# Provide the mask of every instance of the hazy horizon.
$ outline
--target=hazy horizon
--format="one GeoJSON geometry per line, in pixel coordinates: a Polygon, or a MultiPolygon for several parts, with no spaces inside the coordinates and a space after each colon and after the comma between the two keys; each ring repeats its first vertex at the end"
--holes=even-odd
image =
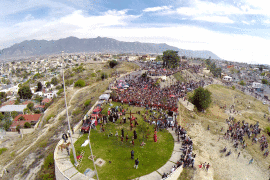
{"type": "Polygon", "coordinates": [[[17,0],[14,2],[4,0],[0,8],[0,12],[1,16],[0,21],[1,26],[0,35],[0,49],[4,49],[22,41],[35,39],[40,40],[55,40],[72,36],[80,38],[94,38],[99,36],[104,37],[113,38],[120,41],[133,42],[164,43],[181,49],[196,50],[207,50],[212,52],[221,58],[230,61],[245,62],[255,64],[270,64],[267,46],[270,42],[269,30],[270,22],[270,13],[267,7],[268,3],[261,0],[255,2],[250,0],[237,1],[207,1],[199,0],[189,1],[185,0],[177,1],[170,0],[150,1],[144,1],[140,0],[131,2],[115,0],[108,1],[102,0],[91,1],[85,0],[71,0],[67,1],[59,0],[55,1],[49,0],[34,2],[30,0],[23,1],[17,0]]]}

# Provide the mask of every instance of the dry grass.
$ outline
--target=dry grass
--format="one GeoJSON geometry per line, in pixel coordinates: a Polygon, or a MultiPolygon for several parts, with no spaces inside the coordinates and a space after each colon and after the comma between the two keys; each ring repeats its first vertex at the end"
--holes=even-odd
{"type": "MultiPolygon", "coordinates": [[[[236,118],[236,121],[240,121],[245,120],[245,122],[255,124],[258,120],[263,131],[268,124],[267,119],[262,116],[265,114],[269,115],[267,106],[262,104],[262,102],[257,100],[253,97],[246,95],[240,91],[217,85],[212,85],[207,87],[208,90],[212,92],[212,99],[213,101],[210,108],[205,113],[197,112],[188,112],[181,104],[179,110],[181,117],[181,123],[187,130],[190,136],[195,139],[194,145],[194,149],[198,156],[198,160],[197,165],[203,161],[210,162],[212,168],[211,172],[206,173],[199,170],[195,170],[195,179],[207,179],[211,177],[214,179],[226,179],[224,175],[224,171],[220,171],[219,167],[221,166],[220,162],[231,164],[237,161],[231,158],[221,157],[220,156],[219,150],[226,145],[229,148],[233,150],[233,157],[236,154],[232,147],[232,143],[227,141],[222,138],[218,141],[219,137],[223,137],[224,134],[228,127],[225,120],[229,118],[228,109],[232,103],[239,112],[240,113],[232,115],[236,118]],[[227,110],[222,109],[219,107],[225,105],[227,106],[227,110]],[[210,131],[206,131],[209,124],[210,131]],[[224,131],[220,131],[223,126],[224,131]],[[249,110],[246,106],[250,106],[249,110]]],[[[238,161],[236,167],[241,167],[246,165],[252,156],[254,160],[253,168],[261,175],[255,175],[258,177],[264,177],[263,172],[267,170],[270,163],[270,158],[263,158],[263,152],[260,151],[259,143],[252,145],[251,140],[245,137],[248,146],[244,151],[240,147],[242,159],[238,161]]],[[[251,166],[245,169],[243,168],[238,168],[239,174],[249,174],[251,166]]],[[[232,168],[226,169],[227,177],[229,178],[235,174],[236,170],[232,168]]],[[[264,132],[260,133],[259,138],[263,133],[269,140],[269,136],[264,132]]]]}

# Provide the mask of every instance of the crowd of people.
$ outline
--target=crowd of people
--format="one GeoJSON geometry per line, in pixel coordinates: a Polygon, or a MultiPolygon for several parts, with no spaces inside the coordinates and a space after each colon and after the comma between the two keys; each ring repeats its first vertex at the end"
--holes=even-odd
{"type": "MultiPolygon", "coordinates": [[[[244,138],[245,135],[245,133],[250,140],[252,137],[252,145],[257,143],[259,140],[261,151],[265,151],[263,155],[267,157],[269,153],[268,148],[268,143],[265,136],[263,134],[259,139],[258,136],[261,132],[261,128],[259,126],[259,122],[253,125],[248,123],[243,120],[242,123],[242,125],[240,121],[236,122],[234,121],[234,117],[230,116],[228,120],[227,118],[226,121],[229,127],[227,131],[224,135],[224,138],[233,142],[233,147],[234,147],[236,151],[241,145],[244,150],[247,146],[247,145],[244,138]]],[[[223,149],[224,153],[226,150],[226,146],[225,148],[224,147],[225,151],[223,149]]],[[[240,154],[239,152],[238,156],[238,158],[240,154]]]]}
{"type": "MultiPolygon", "coordinates": [[[[120,102],[143,107],[149,107],[149,108],[153,107],[157,109],[161,108],[162,109],[177,112],[177,106],[178,100],[186,95],[187,89],[192,90],[197,88],[200,86],[204,86],[204,81],[196,82],[192,80],[188,82],[177,83],[168,87],[161,89],[157,83],[157,80],[152,79],[141,76],[134,76],[134,79],[127,78],[126,82],[129,86],[129,88],[116,88],[116,94],[113,98],[114,101],[120,102]]],[[[117,80],[115,86],[120,83],[117,80]]]]}
{"type": "Polygon", "coordinates": [[[191,138],[187,135],[187,131],[182,127],[179,125],[178,125],[175,130],[176,135],[177,135],[179,143],[181,140],[182,142],[182,146],[180,150],[182,151],[182,155],[181,156],[177,162],[176,165],[173,165],[171,171],[169,171],[171,172],[166,174],[164,171],[164,174],[162,176],[163,179],[165,179],[170,176],[170,173],[172,173],[178,168],[178,167],[183,166],[183,168],[190,167],[194,167],[195,160],[196,156],[196,154],[193,154],[192,149],[193,151],[193,142],[191,138]]]}

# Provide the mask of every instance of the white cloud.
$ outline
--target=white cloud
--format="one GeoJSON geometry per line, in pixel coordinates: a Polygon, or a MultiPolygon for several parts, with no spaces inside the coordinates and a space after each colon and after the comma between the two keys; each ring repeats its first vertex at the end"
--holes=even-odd
{"type": "Polygon", "coordinates": [[[242,21],[243,24],[250,25],[250,23],[246,21],[242,21]]]}
{"type": "Polygon", "coordinates": [[[216,3],[208,2],[197,0],[193,1],[190,7],[181,7],[177,9],[178,14],[180,14],[190,16],[211,15],[225,15],[238,14],[242,14],[241,10],[238,8],[234,6],[223,3],[216,3]]]}
{"type": "Polygon", "coordinates": [[[155,7],[147,8],[142,11],[146,12],[154,12],[158,11],[167,10],[171,9],[172,6],[158,6],[160,7],[155,7]]]}
{"type": "MultiPolygon", "coordinates": [[[[75,36],[79,38],[93,38],[98,36],[114,38],[119,40],[128,41],[134,41],[158,43],[164,43],[184,49],[199,50],[209,50],[216,54],[222,58],[229,60],[244,61],[248,62],[252,61],[256,61],[269,64],[268,45],[270,41],[259,37],[235,34],[220,33],[202,28],[200,28],[193,26],[174,24],[159,24],[159,28],[155,28],[149,24],[140,24],[140,26],[133,25],[132,28],[130,22],[140,17],[141,16],[128,15],[126,10],[118,11],[114,10],[110,10],[98,16],[90,16],[81,11],[76,11],[59,19],[46,19],[41,20],[35,19],[19,23],[11,27],[4,27],[0,29],[0,44],[3,45],[14,40],[20,41],[34,39],[44,39],[48,40],[64,38],[70,36],[75,36]]],[[[212,20],[220,20],[219,15],[216,19],[209,19],[212,20]]],[[[227,18],[222,19],[225,20],[229,22],[227,18]]]]}
{"type": "Polygon", "coordinates": [[[35,18],[30,14],[29,14],[25,16],[27,17],[24,18],[25,21],[32,20],[35,18]]]}
{"type": "Polygon", "coordinates": [[[223,23],[234,23],[234,21],[225,16],[204,16],[200,17],[196,17],[192,19],[194,20],[198,20],[210,22],[223,23]]]}

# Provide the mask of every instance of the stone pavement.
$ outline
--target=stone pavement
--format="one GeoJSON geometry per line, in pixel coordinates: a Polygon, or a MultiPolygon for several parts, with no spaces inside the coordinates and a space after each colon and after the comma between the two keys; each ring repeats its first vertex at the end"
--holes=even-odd
{"type": "Polygon", "coordinates": [[[170,132],[174,139],[174,147],[173,152],[171,156],[171,157],[167,163],[157,170],[151,173],[140,177],[135,179],[142,180],[160,180],[162,179],[162,175],[165,171],[165,173],[170,173],[171,170],[173,165],[176,165],[176,162],[179,160],[182,153],[180,149],[181,145],[182,144],[177,141],[177,135],[176,137],[175,131],[170,128],[168,128],[169,133],[170,132]]]}
{"type": "MultiPolygon", "coordinates": [[[[63,143],[63,140],[60,140],[55,149],[54,154],[55,166],[57,166],[58,167],[56,171],[55,171],[57,179],[58,180],[66,179],[75,180],[95,180],[92,178],[90,178],[79,172],[71,162],[66,149],[61,150],[57,148],[63,143]]],[[[80,137],[79,131],[76,131],[72,136],[73,143],[75,143],[80,137]]],[[[69,150],[70,152],[72,151],[71,146],[69,146],[69,150]]],[[[70,138],[69,138],[67,142],[70,142],[70,138]]]]}

